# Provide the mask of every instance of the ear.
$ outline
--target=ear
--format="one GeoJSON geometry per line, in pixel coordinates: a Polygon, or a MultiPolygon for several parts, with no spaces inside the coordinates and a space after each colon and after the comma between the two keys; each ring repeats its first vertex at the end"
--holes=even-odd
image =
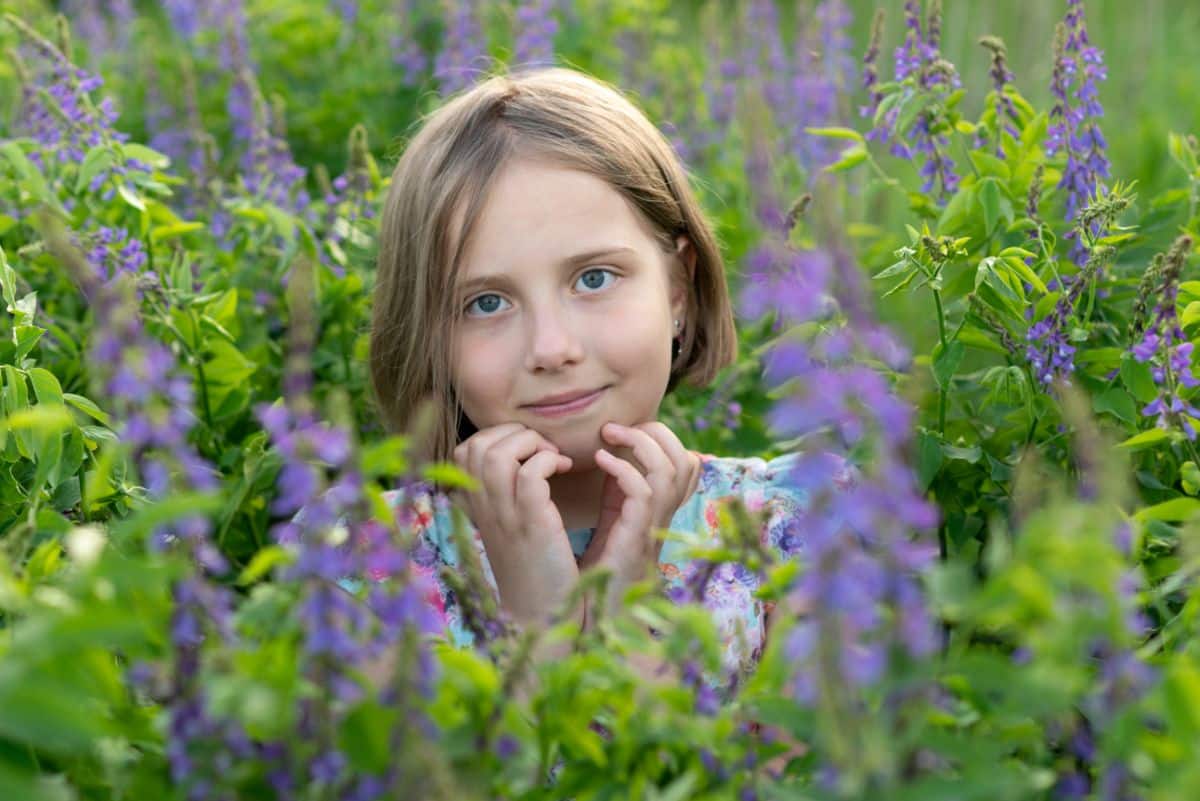
{"type": "Polygon", "coordinates": [[[686,313],[688,306],[688,300],[693,290],[697,253],[690,239],[684,234],[680,234],[676,239],[676,249],[672,263],[670,300],[673,319],[681,319],[686,313]]]}

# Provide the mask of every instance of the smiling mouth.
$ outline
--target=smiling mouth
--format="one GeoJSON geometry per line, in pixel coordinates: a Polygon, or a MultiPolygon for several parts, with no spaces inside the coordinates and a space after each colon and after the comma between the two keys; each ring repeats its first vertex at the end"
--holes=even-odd
{"type": "Polygon", "coordinates": [[[540,416],[549,417],[557,417],[569,415],[585,410],[601,397],[608,387],[603,387],[591,393],[562,403],[538,405],[529,405],[525,407],[540,416]]]}

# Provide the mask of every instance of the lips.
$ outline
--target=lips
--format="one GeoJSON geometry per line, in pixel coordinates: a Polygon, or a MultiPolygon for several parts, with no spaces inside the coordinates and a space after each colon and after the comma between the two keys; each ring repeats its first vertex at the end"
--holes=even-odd
{"type": "Polygon", "coordinates": [[[525,404],[529,408],[562,405],[589,396],[598,392],[603,388],[598,389],[590,389],[574,391],[547,396],[531,404],[525,404]]]}
{"type": "Polygon", "coordinates": [[[570,392],[544,398],[543,401],[555,400],[561,398],[567,399],[552,403],[529,404],[525,407],[538,416],[549,418],[557,418],[581,414],[596,403],[607,389],[607,386],[596,390],[581,392],[570,392]]]}

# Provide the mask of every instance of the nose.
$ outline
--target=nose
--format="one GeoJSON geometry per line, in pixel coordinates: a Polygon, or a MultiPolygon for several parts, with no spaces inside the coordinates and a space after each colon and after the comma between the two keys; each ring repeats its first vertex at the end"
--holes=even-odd
{"type": "Polygon", "coordinates": [[[578,320],[572,320],[568,309],[559,303],[552,303],[541,306],[528,318],[530,327],[526,360],[526,366],[529,372],[558,370],[567,365],[580,361],[583,356],[582,341],[577,330],[578,320]]]}

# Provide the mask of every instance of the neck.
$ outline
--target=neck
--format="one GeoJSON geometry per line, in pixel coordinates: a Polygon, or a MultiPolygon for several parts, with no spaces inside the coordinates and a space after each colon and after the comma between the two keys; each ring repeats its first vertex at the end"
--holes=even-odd
{"type": "Polygon", "coordinates": [[[597,467],[589,470],[552,476],[549,480],[552,501],[558,509],[566,530],[594,528],[599,518],[600,501],[606,473],[597,467]]]}

